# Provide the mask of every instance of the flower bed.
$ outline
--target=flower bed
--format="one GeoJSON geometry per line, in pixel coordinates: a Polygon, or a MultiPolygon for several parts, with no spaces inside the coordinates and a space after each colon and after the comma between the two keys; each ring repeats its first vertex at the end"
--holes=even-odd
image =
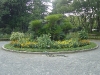
{"type": "Polygon", "coordinates": [[[25,38],[23,40],[20,41],[17,40],[17,41],[12,41],[10,43],[13,47],[16,47],[16,48],[42,48],[43,49],[43,48],[46,49],[47,48],[48,49],[54,48],[54,49],[60,49],[60,48],[76,48],[77,47],[85,46],[90,44],[90,41],[89,40],[80,40],[80,41],[78,41],[73,39],[70,39],[70,40],[64,40],[64,41],[52,41],[52,43],[51,44],[46,44],[44,42],[41,44],[35,41],[29,41],[29,39],[25,38]],[[25,40],[24,42],[23,40],[25,40]],[[40,45],[42,46],[40,47],[40,45]],[[27,39],[27,40],[26,39],[27,39]]]}
{"type": "Polygon", "coordinates": [[[17,32],[17,35],[16,33],[12,33],[13,35],[12,34],[10,40],[12,41],[8,44],[4,46],[8,49],[15,50],[27,51],[32,52],[30,51],[35,52],[41,52],[48,51],[52,52],[53,50],[53,52],[60,51],[70,51],[74,50],[72,51],[76,50],[80,50],[92,48],[96,46],[97,45],[90,42],[90,41],[83,36],[82,36],[79,38],[75,36],[76,37],[71,37],[70,39],[58,40],[51,40],[51,35],[49,34],[44,34],[41,36],[34,39],[35,40],[28,38],[30,37],[23,37],[26,36],[22,33],[17,32]]]}

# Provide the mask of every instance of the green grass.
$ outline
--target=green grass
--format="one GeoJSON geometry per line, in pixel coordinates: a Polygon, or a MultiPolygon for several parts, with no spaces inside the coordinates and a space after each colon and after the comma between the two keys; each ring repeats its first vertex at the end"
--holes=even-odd
{"type": "Polygon", "coordinates": [[[20,51],[33,52],[46,52],[44,51],[51,52],[59,52],[66,51],[64,52],[69,51],[76,51],[80,50],[89,49],[93,48],[97,46],[95,43],[91,42],[90,45],[84,46],[83,47],[71,48],[57,49],[39,49],[33,48],[35,49],[29,48],[17,48],[13,47],[11,44],[7,44],[4,46],[7,50],[8,49],[16,51],[20,51]]]}

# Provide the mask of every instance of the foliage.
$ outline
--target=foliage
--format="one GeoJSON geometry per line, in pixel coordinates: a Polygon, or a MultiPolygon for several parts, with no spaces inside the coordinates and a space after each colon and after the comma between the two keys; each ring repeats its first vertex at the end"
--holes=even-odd
{"type": "Polygon", "coordinates": [[[51,37],[48,33],[48,35],[46,34],[41,35],[43,36],[37,37],[37,39],[38,45],[37,43],[38,47],[39,48],[51,48],[52,46],[52,42],[50,38],[51,37]]]}
{"type": "Polygon", "coordinates": [[[94,27],[98,29],[99,33],[100,31],[100,9],[99,11],[100,7],[100,0],[66,0],[68,1],[64,0],[54,0],[53,3],[53,8],[52,13],[58,13],[56,14],[61,13],[59,14],[64,14],[69,13],[67,15],[69,16],[72,12],[73,14],[73,16],[71,16],[70,20],[73,25],[74,28],[77,28],[77,26],[80,27],[84,27],[87,31],[92,33],[92,30],[94,27]]]}
{"type": "Polygon", "coordinates": [[[90,43],[90,41],[85,39],[86,40],[80,40],[79,42],[79,46],[83,46],[91,44],[90,43]]]}
{"type": "Polygon", "coordinates": [[[10,39],[11,41],[15,41],[19,40],[25,36],[24,33],[16,32],[12,32],[10,39]]]}
{"type": "MultiPolygon", "coordinates": [[[[96,0],[96,1],[95,0],[73,0],[72,6],[74,7],[74,10],[73,11],[76,11],[76,13],[80,14],[80,17],[81,17],[82,26],[84,26],[86,28],[88,27],[89,32],[92,32],[92,28],[94,27],[94,24],[97,29],[100,29],[100,22],[99,22],[100,21],[100,10],[99,9],[100,9],[100,6],[99,6],[100,5],[100,0],[96,0]],[[84,12],[84,13],[80,13],[80,12],[84,12]],[[91,10],[92,10],[92,11],[91,10]],[[91,12],[90,11],[91,11],[91,12]]],[[[100,30],[97,30],[100,31],[100,30]]]]}
{"type": "Polygon", "coordinates": [[[79,33],[77,32],[71,32],[66,35],[66,40],[68,40],[72,38],[77,39],[79,39],[79,33]]]}
{"type": "Polygon", "coordinates": [[[63,20],[61,24],[61,26],[63,30],[63,32],[68,33],[70,29],[71,30],[73,28],[72,25],[68,19],[67,18],[63,20]]]}
{"type": "Polygon", "coordinates": [[[17,27],[21,28],[20,29],[20,31],[24,31],[27,30],[27,27],[30,15],[27,11],[30,11],[30,7],[25,5],[30,1],[32,0],[6,0],[3,4],[3,8],[0,9],[5,10],[9,13],[4,14],[1,18],[2,18],[2,24],[3,26],[1,27],[7,28],[5,27],[9,27],[13,30],[10,31],[12,31],[17,27]]]}
{"type": "Polygon", "coordinates": [[[12,29],[9,27],[5,27],[7,28],[0,28],[0,33],[3,34],[11,34],[12,29]]]}
{"type": "Polygon", "coordinates": [[[12,41],[11,40],[10,44],[17,48],[36,48],[37,46],[37,42],[33,42],[29,41],[29,38],[21,38],[20,40],[12,41]]]}
{"type": "Polygon", "coordinates": [[[37,37],[40,36],[41,32],[42,25],[42,21],[40,20],[33,20],[35,21],[31,21],[30,24],[29,28],[31,29],[29,30],[33,32],[31,32],[32,38],[33,39],[37,37]]]}
{"type": "Polygon", "coordinates": [[[52,12],[57,14],[58,13],[63,14],[67,12],[71,12],[69,11],[73,9],[73,7],[70,7],[70,4],[72,0],[66,0],[68,1],[64,0],[54,0],[53,3],[53,11],[52,12]]]}
{"type": "Polygon", "coordinates": [[[72,44],[72,39],[68,40],[60,41],[56,41],[54,44],[54,48],[71,48],[72,46],[71,42],[72,44]]]}
{"type": "Polygon", "coordinates": [[[80,40],[78,43],[78,41],[74,39],[73,41],[73,39],[61,41],[51,41],[50,39],[46,41],[44,40],[43,42],[40,37],[39,39],[38,37],[39,42],[33,41],[26,40],[28,39],[26,38],[21,39],[25,41],[24,42],[17,40],[19,41],[11,41],[11,43],[10,43],[13,47],[20,48],[26,48],[39,49],[63,49],[67,48],[65,49],[69,48],[73,48],[82,47],[88,45],[90,45],[90,41],[88,40],[80,40]]]}
{"type": "Polygon", "coordinates": [[[49,15],[44,18],[51,24],[52,24],[52,25],[58,22],[56,22],[63,18],[63,15],[62,14],[53,14],[53,15],[49,15]],[[53,24],[52,23],[53,23],[53,24]]]}
{"type": "Polygon", "coordinates": [[[47,3],[51,1],[47,0],[32,0],[32,4],[31,2],[32,6],[31,4],[32,9],[31,12],[32,14],[30,18],[33,20],[42,19],[43,19],[46,14],[44,14],[49,12],[47,12],[48,6],[49,5],[43,3],[47,3]],[[34,7],[34,8],[33,9],[33,7],[34,7]]]}
{"type": "Polygon", "coordinates": [[[50,15],[45,18],[47,20],[48,24],[47,23],[45,27],[44,25],[44,30],[48,30],[46,32],[50,33],[51,35],[52,40],[63,40],[65,38],[65,34],[69,32],[68,31],[72,28],[71,22],[70,24],[69,20],[67,20],[65,16],[61,14],[52,14],[54,15],[50,15]]]}
{"type": "Polygon", "coordinates": [[[50,15],[46,16],[44,20],[34,20],[30,22],[30,26],[28,27],[32,30],[30,30],[32,36],[33,34],[34,39],[33,37],[34,40],[36,37],[42,36],[41,35],[50,33],[51,35],[51,39],[54,40],[61,40],[65,39],[65,36],[72,27],[72,26],[69,20],[67,20],[65,16],[61,14],[52,14],[54,15],[50,15]]]}
{"type": "Polygon", "coordinates": [[[41,27],[42,21],[40,20],[35,20],[30,22],[30,27],[32,30],[36,30],[41,27]]]}
{"type": "MultiPolygon", "coordinates": [[[[11,43],[9,44],[11,44],[15,47],[20,48],[30,48],[45,49],[53,49],[51,48],[55,49],[59,49],[63,48],[61,49],[68,48],[75,48],[85,46],[90,44],[90,41],[86,39],[84,39],[78,40],[78,38],[74,38],[74,37],[70,39],[61,41],[60,40],[58,41],[53,41],[51,40],[51,36],[49,33],[48,35],[46,34],[41,35],[43,36],[37,37],[37,40],[32,41],[28,38],[23,37],[25,38],[21,37],[15,37],[17,38],[14,37],[12,41],[11,39],[11,43]]],[[[21,32],[20,34],[22,34],[21,32]]]]}
{"type": "Polygon", "coordinates": [[[30,48],[17,48],[15,47],[11,44],[6,44],[4,47],[10,50],[19,51],[32,52],[59,52],[66,51],[64,52],[70,51],[74,51],[87,50],[93,48],[94,48],[98,45],[94,44],[96,43],[90,42],[90,44],[85,46],[73,48],[65,48],[61,49],[63,48],[59,49],[44,49],[30,48]]]}
{"type": "Polygon", "coordinates": [[[45,14],[47,9],[45,4],[44,3],[44,2],[48,2],[47,0],[43,1],[45,0],[34,0],[34,3],[33,0],[0,0],[0,28],[4,28],[4,29],[9,28],[10,31],[7,30],[9,29],[5,30],[8,31],[10,33],[15,31],[18,32],[16,31],[26,32],[28,29],[29,22],[32,20],[39,19],[43,18],[45,16],[44,12],[45,12],[45,14]]]}
{"type": "Polygon", "coordinates": [[[2,34],[1,32],[0,37],[1,38],[8,38],[9,40],[10,36],[9,34],[2,34]]]}
{"type": "Polygon", "coordinates": [[[81,30],[79,33],[79,39],[82,40],[84,39],[88,39],[88,34],[85,30],[81,30]]]}

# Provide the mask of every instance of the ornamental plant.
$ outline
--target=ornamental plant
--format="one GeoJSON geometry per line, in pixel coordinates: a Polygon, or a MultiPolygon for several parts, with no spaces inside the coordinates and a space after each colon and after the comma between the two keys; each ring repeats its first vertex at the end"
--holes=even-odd
{"type": "Polygon", "coordinates": [[[90,41],[85,39],[84,40],[80,40],[79,43],[80,48],[81,46],[85,46],[90,44],[90,41]]]}
{"type": "Polygon", "coordinates": [[[57,41],[54,42],[54,47],[59,49],[60,48],[71,48],[72,46],[72,42],[71,44],[72,40],[72,39],[69,40],[57,41]]]}
{"type": "Polygon", "coordinates": [[[42,23],[42,21],[40,20],[34,20],[29,23],[30,24],[29,29],[31,30],[28,30],[32,32],[31,33],[32,37],[30,38],[34,38],[33,39],[41,35],[42,23]]]}
{"type": "Polygon", "coordinates": [[[29,41],[29,38],[22,38],[22,39],[16,41],[12,41],[9,43],[15,47],[20,48],[36,48],[37,46],[37,42],[35,41],[29,41]]]}
{"type": "Polygon", "coordinates": [[[37,47],[40,48],[51,48],[53,43],[52,42],[50,36],[51,38],[50,34],[43,34],[42,36],[38,37],[37,38],[37,43],[38,41],[37,47]]]}
{"type": "Polygon", "coordinates": [[[20,40],[20,39],[24,37],[24,33],[18,32],[12,32],[10,39],[12,41],[20,40]]]}
{"type": "Polygon", "coordinates": [[[37,20],[31,21],[29,24],[31,25],[29,27],[31,31],[31,33],[33,36],[34,34],[33,39],[37,39],[36,38],[41,36],[41,35],[50,33],[51,35],[51,40],[56,40],[54,41],[60,40],[64,40],[66,35],[71,28],[72,30],[72,25],[69,20],[66,19],[68,18],[61,14],[52,14],[54,15],[50,15],[46,16],[44,20],[37,20]]]}
{"type": "Polygon", "coordinates": [[[81,40],[88,39],[88,34],[85,30],[81,30],[79,33],[79,39],[81,40]]]}

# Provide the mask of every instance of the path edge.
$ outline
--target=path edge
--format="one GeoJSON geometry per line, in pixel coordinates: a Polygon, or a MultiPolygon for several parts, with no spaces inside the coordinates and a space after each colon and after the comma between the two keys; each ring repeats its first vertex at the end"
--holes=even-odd
{"type": "Polygon", "coordinates": [[[31,52],[23,51],[19,51],[8,49],[7,50],[4,46],[6,45],[3,45],[2,48],[3,50],[12,52],[21,53],[34,54],[63,54],[74,53],[83,52],[95,50],[99,47],[97,44],[97,46],[93,48],[80,50],[70,51],[65,51],[53,52],[31,52]]]}

